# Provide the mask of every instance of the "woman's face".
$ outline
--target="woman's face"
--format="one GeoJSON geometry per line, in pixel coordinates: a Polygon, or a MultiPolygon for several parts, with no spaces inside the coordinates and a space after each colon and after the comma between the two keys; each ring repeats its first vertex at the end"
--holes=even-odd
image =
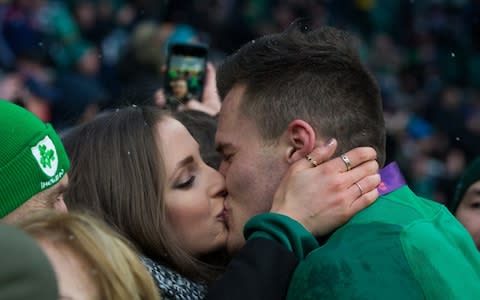
{"type": "Polygon", "coordinates": [[[463,224],[472,236],[477,247],[480,251],[480,181],[477,181],[467,189],[461,202],[458,207],[456,211],[456,216],[459,221],[463,224]]]}
{"type": "Polygon", "coordinates": [[[225,247],[228,232],[226,227],[224,202],[225,192],[225,184],[223,176],[218,172],[204,163],[199,152],[199,146],[184,126],[178,120],[168,117],[157,126],[158,139],[164,160],[166,175],[164,191],[164,196],[168,220],[180,242],[183,249],[195,256],[199,256],[225,247]]]}
{"type": "Polygon", "coordinates": [[[56,275],[59,292],[59,300],[89,300],[100,299],[99,291],[96,285],[93,271],[85,264],[81,258],[70,249],[63,245],[55,245],[48,241],[40,240],[39,244],[49,259],[56,275]]]}

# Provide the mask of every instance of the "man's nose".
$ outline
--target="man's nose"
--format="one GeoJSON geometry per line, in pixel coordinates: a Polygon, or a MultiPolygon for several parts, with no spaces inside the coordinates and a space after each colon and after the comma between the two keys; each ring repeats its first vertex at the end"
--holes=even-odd
{"type": "Polygon", "coordinates": [[[218,171],[222,174],[223,177],[226,177],[226,173],[228,168],[228,164],[224,161],[223,160],[220,164],[218,171]]]}

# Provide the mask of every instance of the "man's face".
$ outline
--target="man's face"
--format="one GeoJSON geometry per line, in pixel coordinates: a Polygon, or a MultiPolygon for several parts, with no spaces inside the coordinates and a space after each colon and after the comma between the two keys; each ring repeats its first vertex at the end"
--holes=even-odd
{"type": "Polygon", "coordinates": [[[68,185],[68,175],[65,175],[61,180],[51,187],[35,195],[25,202],[25,203],[3,218],[2,217],[1,222],[9,224],[14,223],[18,220],[35,210],[42,209],[52,209],[60,211],[68,211],[63,198],[63,194],[66,189],[68,185]]]}
{"type": "Polygon", "coordinates": [[[186,80],[182,79],[177,79],[179,80],[174,81],[171,83],[172,91],[173,95],[178,98],[180,99],[184,98],[187,94],[188,92],[188,88],[186,80]]]}
{"type": "Polygon", "coordinates": [[[464,195],[462,200],[457,209],[455,214],[458,219],[465,227],[469,232],[474,240],[474,241],[479,251],[480,249],[480,181],[477,181],[468,188],[464,195]]]}
{"type": "Polygon", "coordinates": [[[239,105],[242,100],[245,88],[241,85],[235,85],[225,97],[219,117],[219,122],[216,135],[216,146],[223,156],[220,171],[225,177],[228,194],[225,205],[228,212],[227,222],[229,229],[227,247],[229,252],[235,252],[244,245],[243,228],[246,222],[253,216],[260,213],[268,212],[271,208],[273,196],[280,181],[289,166],[282,158],[282,148],[265,144],[259,134],[254,122],[242,116],[239,110],[239,105]]]}

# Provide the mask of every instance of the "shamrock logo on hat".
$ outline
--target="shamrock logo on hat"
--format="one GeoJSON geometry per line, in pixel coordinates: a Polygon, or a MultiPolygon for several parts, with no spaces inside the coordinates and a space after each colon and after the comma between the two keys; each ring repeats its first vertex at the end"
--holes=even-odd
{"type": "Polygon", "coordinates": [[[58,165],[58,160],[56,159],[57,155],[55,146],[53,142],[49,136],[45,136],[45,138],[38,142],[35,146],[31,148],[33,156],[34,156],[40,168],[47,176],[51,177],[55,175],[57,171],[58,165]]]}
{"type": "Polygon", "coordinates": [[[41,158],[41,161],[40,162],[45,169],[48,165],[48,167],[51,168],[51,163],[54,159],[55,161],[55,155],[53,150],[51,149],[47,150],[47,147],[44,145],[39,145],[39,149],[41,158]]]}

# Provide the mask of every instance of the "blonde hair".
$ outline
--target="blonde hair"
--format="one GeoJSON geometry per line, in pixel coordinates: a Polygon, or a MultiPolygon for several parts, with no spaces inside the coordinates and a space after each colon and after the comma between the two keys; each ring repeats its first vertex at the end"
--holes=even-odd
{"type": "Polygon", "coordinates": [[[146,268],[141,262],[134,248],[128,241],[102,221],[90,215],[75,213],[65,213],[49,210],[44,210],[35,213],[28,217],[20,220],[16,225],[32,236],[37,240],[51,244],[55,247],[66,247],[81,258],[92,270],[95,277],[93,281],[96,285],[101,299],[129,300],[133,299],[144,300],[160,300],[160,296],[153,279],[146,268]]]}

